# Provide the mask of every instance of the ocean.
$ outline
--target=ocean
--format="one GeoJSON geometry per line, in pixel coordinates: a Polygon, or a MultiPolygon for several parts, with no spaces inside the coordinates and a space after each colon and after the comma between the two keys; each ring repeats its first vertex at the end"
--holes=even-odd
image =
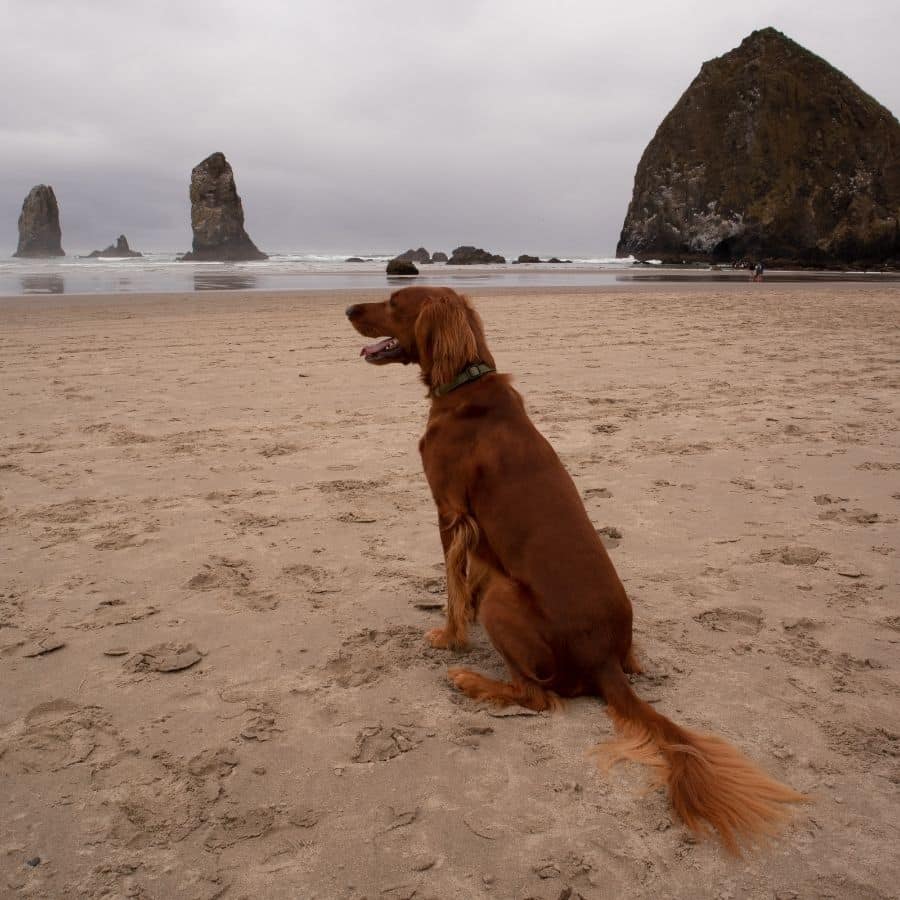
{"type": "MultiPolygon", "coordinates": [[[[311,291],[357,289],[370,290],[387,289],[406,284],[444,284],[462,290],[484,287],[545,287],[627,285],[664,281],[734,282],[746,280],[749,273],[742,271],[666,267],[633,263],[633,259],[571,257],[571,263],[516,264],[473,266],[420,265],[418,278],[388,278],[385,273],[386,263],[396,252],[326,254],[305,252],[273,254],[268,260],[242,263],[179,262],[175,253],[152,252],[140,258],[100,259],[72,256],[53,259],[0,259],[0,296],[63,294],[182,293],[198,291],[311,291]],[[367,261],[353,264],[345,260],[354,254],[367,261]]],[[[808,280],[813,277],[828,280],[900,280],[900,276],[875,273],[800,273],[768,272],[766,278],[773,281],[808,280]]]]}

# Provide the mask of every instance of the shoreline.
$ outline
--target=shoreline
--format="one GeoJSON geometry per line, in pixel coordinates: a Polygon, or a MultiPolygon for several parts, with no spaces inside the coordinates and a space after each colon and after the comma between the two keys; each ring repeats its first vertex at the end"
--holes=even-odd
{"type": "Polygon", "coordinates": [[[714,295],[725,287],[730,293],[745,290],[749,298],[766,296],[769,292],[820,290],[824,285],[830,290],[845,290],[852,294],[881,289],[890,294],[900,293],[900,275],[896,278],[847,279],[809,277],[781,281],[772,277],[757,285],[746,278],[692,280],[688,277],[661,282],[651,277],[607,284],[511,285],[479,283],[477,278],[467,285],[424,282],[416,278],[393,279],[389,284],[361,287],[341,287],[326,289],[226,289],[211,291],[136,291],[0,295],[0,309],[63,308],[74,305],[107,304],[145,305],[152,302],[182,301],[194,304],[239,299],[249,303],[270,300],[308,299],[315,302],[320,298],[347,296],[385,297],[394,291],[410,286],[446,286],[472,297],[554,295],[561,296],[595,294],[599,296],[621,295],[634,296],[671,292],[684,293],[685,297],[714,295]]]}
{"type": "MultiPolygon", "coordinates": [[[[385,276],[383,265],[318,265],[299,267],[295,264],[276,261],[240,265],[220,263],[186,264],[184,270],[173,265],[139,261],[117,262],[111,265],[93,261],[85,265],[45,266],[26,272],[9,268],[0,271],[0,297],[81,296],[99,294],[186,293],[197,294],[236,290],[251,293],[392,289],[408,284],[447,285],[464,291],[481,287],[505,287],[515,289],[546,289],[613,286],[628,288],[643,284],[702,284],[739,285],[750,280],[751,273],[745,270],[650,266],[561,265],[422,266],[419,276],[385,276]]],[[[777,284],[813,282],[843,284],[900,284],[900,272],[805,270],[767,270],[764,283],[777,284]]]]}

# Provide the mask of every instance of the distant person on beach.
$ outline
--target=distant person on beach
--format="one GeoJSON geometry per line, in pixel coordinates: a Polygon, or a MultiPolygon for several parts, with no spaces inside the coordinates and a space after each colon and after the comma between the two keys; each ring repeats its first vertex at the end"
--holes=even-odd
{"type": "Polygon", "coordinates": [[[758,261],[755,266],[753,270],[753,275],[752,280],[755,282],[763,282],[764,267],[762,261],[758,261]]]}

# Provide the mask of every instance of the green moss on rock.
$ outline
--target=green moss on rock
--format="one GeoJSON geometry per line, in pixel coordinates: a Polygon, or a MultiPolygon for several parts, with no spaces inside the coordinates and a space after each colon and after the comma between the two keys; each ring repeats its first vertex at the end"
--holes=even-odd
{"type": "Polygon", "coordinates": [[[835,68],[771,27],[749,35],[737,49],[707,63],[659,127],[638,164],[633,192],[616,254],[660,258],[667,262],[698,261],[724,262],[756,257],[791,265],[900,264],[900,125],[893,115],[835,68]]]}

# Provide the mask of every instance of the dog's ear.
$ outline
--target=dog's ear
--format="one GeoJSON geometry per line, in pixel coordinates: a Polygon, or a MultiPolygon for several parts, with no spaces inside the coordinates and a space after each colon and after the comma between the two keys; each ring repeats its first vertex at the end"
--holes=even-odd
{"type": "Polygon", "coordinates": [[[459,374],[466,365],[479,359],[476,337],[470,325],[465,302],[459,297],[453,294],[432,297],[423,306],[416,320],[415,333],[421,366],[426,383],[431,388],[450,382],[459,374]]]}

